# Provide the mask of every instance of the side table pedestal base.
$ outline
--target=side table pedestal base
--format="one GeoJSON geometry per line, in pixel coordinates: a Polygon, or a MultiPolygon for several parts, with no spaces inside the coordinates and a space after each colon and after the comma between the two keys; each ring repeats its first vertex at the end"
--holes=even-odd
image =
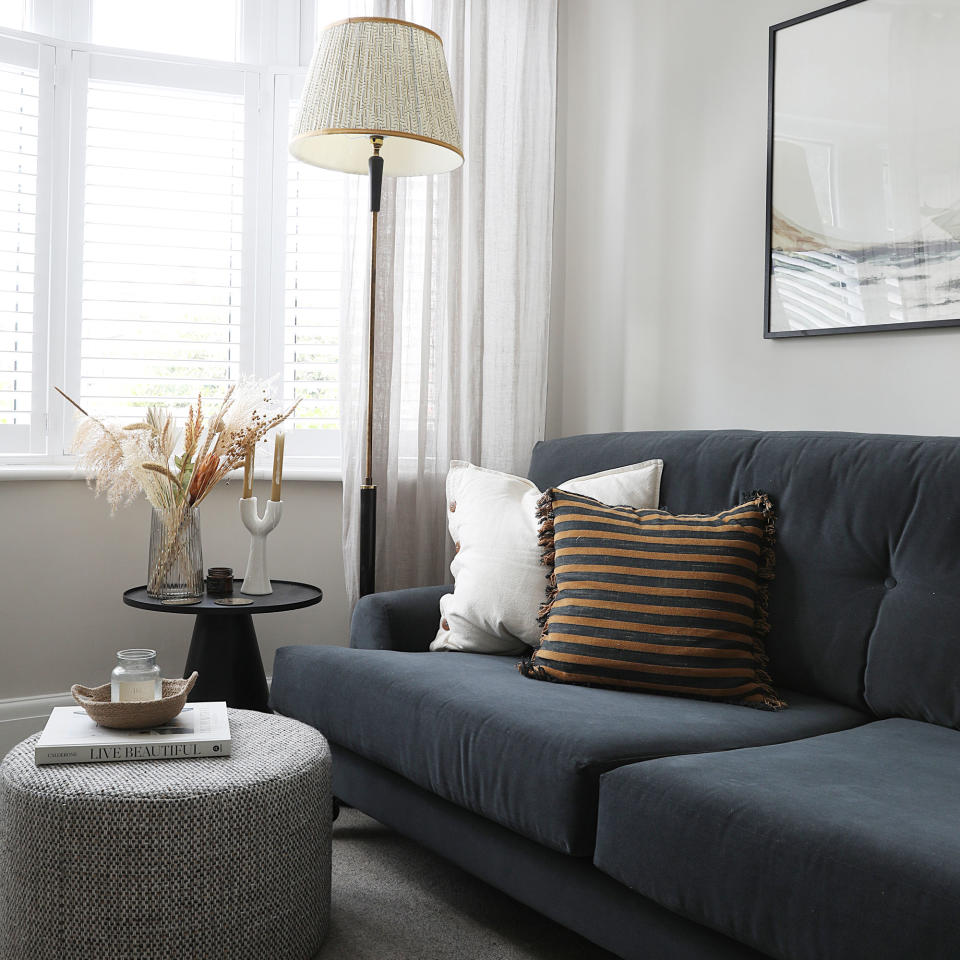
{"type": "Polygon", "coordinates": [[[197,612],[184,673],[185,678],[195,670],[200,674],[188,700],[193,702],[212,701],[225,701],[229,707],[269,712],[267,683],[251,614],[237,614],[229,616],[207,615],[197,612]]]}

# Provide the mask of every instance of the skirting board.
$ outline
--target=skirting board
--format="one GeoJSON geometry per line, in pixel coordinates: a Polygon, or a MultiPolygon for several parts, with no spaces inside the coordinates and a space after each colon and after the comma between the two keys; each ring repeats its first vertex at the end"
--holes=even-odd
{"type": "MultiPolygon", "coordinates": [[[[42,730],[53,708],[59,706],[68,706],[74,703],[69,691],[62,693],[18,698],[0,699],[0,758],[4,757],[9,750],[26,737],[42,730]]],[[[272,676],[267,676],[268,690],[272,682],[272,676]]]]}
{"type": "Polygon", "coordinates": [[[10,749],[26,737],[41,730],[54,707],[71,705],[74,701],[68,691],[64,693],[0,700],[0,757],[5,756],[10,749]]]}

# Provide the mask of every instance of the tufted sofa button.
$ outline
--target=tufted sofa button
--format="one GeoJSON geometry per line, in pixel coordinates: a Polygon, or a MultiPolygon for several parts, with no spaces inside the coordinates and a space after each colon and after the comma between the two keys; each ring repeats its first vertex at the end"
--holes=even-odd
{"type": "Polygon", "coordinates": [[[897,581],[893,576],[888,576],[884,581],[884,585],[886,589],[891,589],[897,586],[897,581]]]}

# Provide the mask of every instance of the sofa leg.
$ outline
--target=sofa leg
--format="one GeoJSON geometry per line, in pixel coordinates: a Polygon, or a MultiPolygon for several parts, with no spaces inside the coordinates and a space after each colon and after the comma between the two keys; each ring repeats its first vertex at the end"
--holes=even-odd
{"type": "Polygon", "coordinates": [[[341,802],[336,796],[332,796],[332,821],[336,821],[340,813],[341,807],[341,802]]]}

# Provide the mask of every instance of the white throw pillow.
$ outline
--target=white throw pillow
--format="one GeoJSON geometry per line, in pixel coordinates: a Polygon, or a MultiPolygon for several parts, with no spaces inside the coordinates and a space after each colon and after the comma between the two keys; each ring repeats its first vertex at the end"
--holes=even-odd
{"type": "MultiPolygon", "coordinates": [[[[541,492],[530,480],[452,460],[446,485],[449,532],[458,550],[451,564],[456,589],[440,599],[440,628],[429,649],[516,655],[539,643],[538,610],[545,597],[547,572],[539,560],[537,505],[541,492]]],[[[663,461],[651,460],[564,482],[562,489],[592,497],[606,504],[657,508],[663,461]]]]}

